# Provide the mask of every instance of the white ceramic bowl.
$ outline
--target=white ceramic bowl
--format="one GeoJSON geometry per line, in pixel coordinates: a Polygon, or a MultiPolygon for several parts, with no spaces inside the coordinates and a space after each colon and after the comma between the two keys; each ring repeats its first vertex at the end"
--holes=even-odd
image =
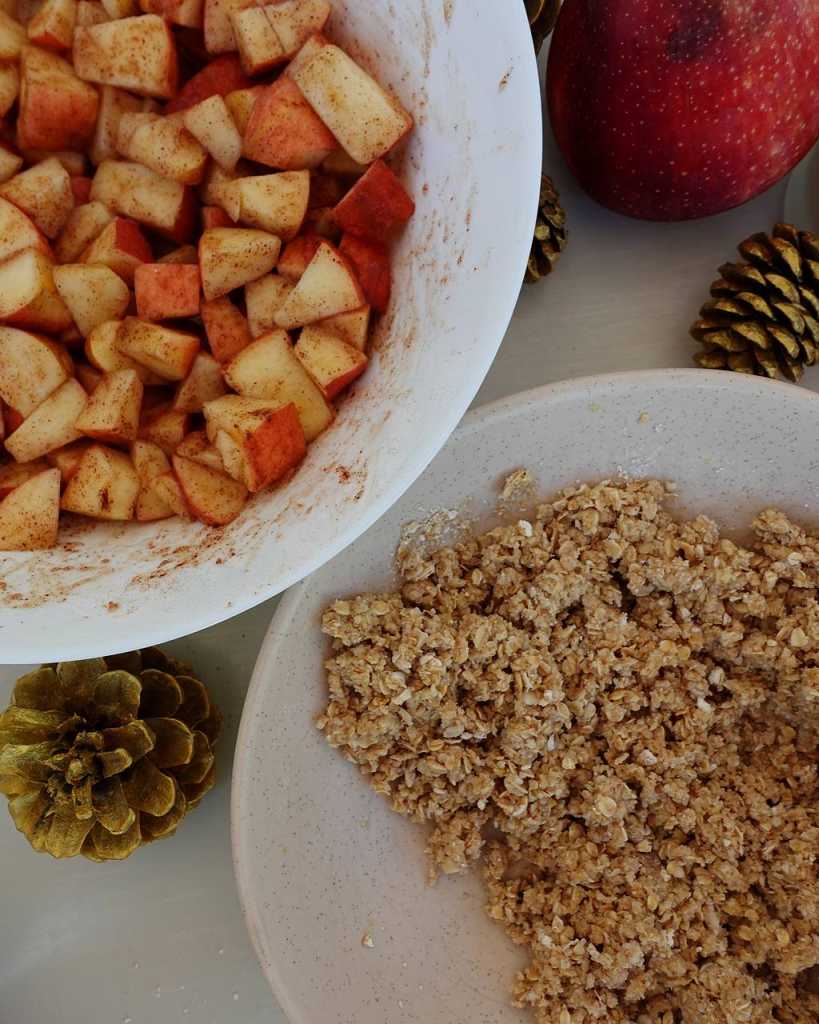
{"type": "Polygon", "coordinates": [[[282,599],[263,646],[245,706],[236,749],[232,814],[234,855],[240,894],[252,939],[271,986],[293,1024],[531,1024],[533,1017],[510,1008],[508,991],[522,956],[483,911],[484,893],[476,873],[425,885],[424,830],[396,815],[340,754],[329,747],[312,722],[327,700],[322,665],[328,647],[319,630],[320,613],[334,598],[395,585],[393,557],[403,526],[444,508],[484,526],[494,521],[500,483],[512,469],[529,467],[543,496],[572,483],[611,476],[656,477],[677,481],[680,508],[710,513],[731,532],[748,526],[753,515],[773,503],[808,525],[819,526],[818,460],[819,396],[791,385],[698,370],[615,374],[541,388],[472,412],[414,487],[357,542],[282,599]],[[361,944],[365,933],[373,939],[372,949],[361,944]]]}
{"type": "Polygon", "coordinates": [[[431,2],[425,0],[334,0],[331,30],[389,84],[415,116],[417,127],[403,157],[403,174],[418,207],[396,251],[393,306],[381,323],[373,364],[342,409],[335,425],[313,446],[295,479],[278,491],[257,497],[236,523],[220,531],[176,521],[152,526],[85,525],[65,532],[63,545],[48,553],[0,555],[0,660],[21,663],[98,655],[164,641],[216,623],[253,606],[309,574],[353,540],[397,499],[443,444],[476,393],[508,325],[523,277],[537,205],[542,132],[537,70],[523,4],[485,0],[431,2]]]}

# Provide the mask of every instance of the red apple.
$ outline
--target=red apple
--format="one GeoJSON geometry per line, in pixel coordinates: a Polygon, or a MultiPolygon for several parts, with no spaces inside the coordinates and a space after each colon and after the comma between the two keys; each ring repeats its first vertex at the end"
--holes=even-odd
{"type": "Polygon", "coordinates": [[[819,137],[819,4],[813,0],[610,0],[606,3],[566,0],[560,14],[548,57],[547,92],[552,125],[565,158],[583,188],[600,203],[627,215],[657,220],[681,220],[714,214],[746,202],[785,176],[819,137]]]}

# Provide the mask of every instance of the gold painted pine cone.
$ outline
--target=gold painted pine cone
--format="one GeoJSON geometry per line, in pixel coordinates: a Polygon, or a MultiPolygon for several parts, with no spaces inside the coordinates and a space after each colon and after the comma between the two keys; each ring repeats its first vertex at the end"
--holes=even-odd
{"type": "Polygon", "coordinates": [[[559,195],[551,179],[545,173],[541,179],[541,185],[538,215],[526,273],[526,282],[532,283],[551,273],[567,243],[566,218],[559,199],[559,195]]]}
{"type": "Polygon", "coordinates": [[[704,348],[693,357],[699,366],[710,369],[723,369],[775,378],[783,377],[795,382],[801,379],[805,366],[814,364],[819,350],[819,238],[787,224],[776,224],[770,236],[760,232],[741,242],[737,249],[745,262],[727,263],[720,267],[720,278],[711,285],[711,299],[701,307],[699,318],[691,328],[691,334],[704,348]]]}
{"type": "Polygon", "coordinates": [[[536,52],[539,52],[545,40],[553,30],[560,8],[560,0],[525,0],[525,4],[536,52]]]}
{"type": "Polygon", "coordinates": [[[213,748],[221,728],[221,715],[210,701],[204,685],[192,675],[190,667],[153,648],[117,656],[42,667],[16,681],[11,704],[0,717],[0,793],[6,794],[14,823],[35,849],[59,858],[82,855],[94,861],[123,860],[145,843],[173,834],[185,814],[199,802],[215,781],[213,748]]]}

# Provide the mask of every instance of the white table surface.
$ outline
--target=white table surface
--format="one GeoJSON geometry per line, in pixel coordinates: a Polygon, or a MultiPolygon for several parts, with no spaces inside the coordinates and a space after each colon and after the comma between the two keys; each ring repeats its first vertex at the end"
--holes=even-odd
{"type": "MultiPolygon", "coordinates": [[[[230,853],[229,814],[230,763],[241,708],[255,659],[275,605],[275,599],[229,622],[172,644],[169,649],[195,664],[226,714],[218,785],[173,838],[151,846],[123,864],[97,865],[81,861],[58,862],[31,852],[2,807],[0,817],[0,1024],[275,1024],[286,1022],[268,989],[246,933],[235,890],[230,853]]],[[[578,192],[549,135],[545,147],[545,165],[557,183],[569,215],[570,244],[552,278],[523,290],[516,314],[497,359],[476,400],[478,405],[543,383],[608,371],[690,365],[692,345],[686,334],[719,264],[731,257],[734,244],[753,231],[767,229],[783,214],[784,182],[744,208],[704,221],[678,225],[659,225],[628,220],[601,209],[578,192]]],[[[13,680],[25,667],[0,666],[0,700],[4,706],[13,680]]],[[[819,367],[806,374],[807,385],[819,391],[819,367]]]]}

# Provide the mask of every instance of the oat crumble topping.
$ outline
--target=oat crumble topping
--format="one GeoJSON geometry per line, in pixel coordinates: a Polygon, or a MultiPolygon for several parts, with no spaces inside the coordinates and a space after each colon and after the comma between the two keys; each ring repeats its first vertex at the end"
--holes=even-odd
{"type": "Polygon", "coordinates": [[[334,641],[327,667],[329,703],[318,725],[399,812],[430,827],[428,848],[433,874],[458,872],[481,861],[489,891],[489,912],[532,957],[514,986],[516,1004],[532,1008],[539,1024],[815,1024],[819,1018],[819,539],[774,510],[757,516],[752,549],[721,538],[715,523],[703,516],[677,523],[663,506],[670,489],[658,481],[577,486],[537,510],[537,515],[429,555],[406,548],[400,551],[401,591],[337,601],[324,613],[323,629],[334,641]]]}

